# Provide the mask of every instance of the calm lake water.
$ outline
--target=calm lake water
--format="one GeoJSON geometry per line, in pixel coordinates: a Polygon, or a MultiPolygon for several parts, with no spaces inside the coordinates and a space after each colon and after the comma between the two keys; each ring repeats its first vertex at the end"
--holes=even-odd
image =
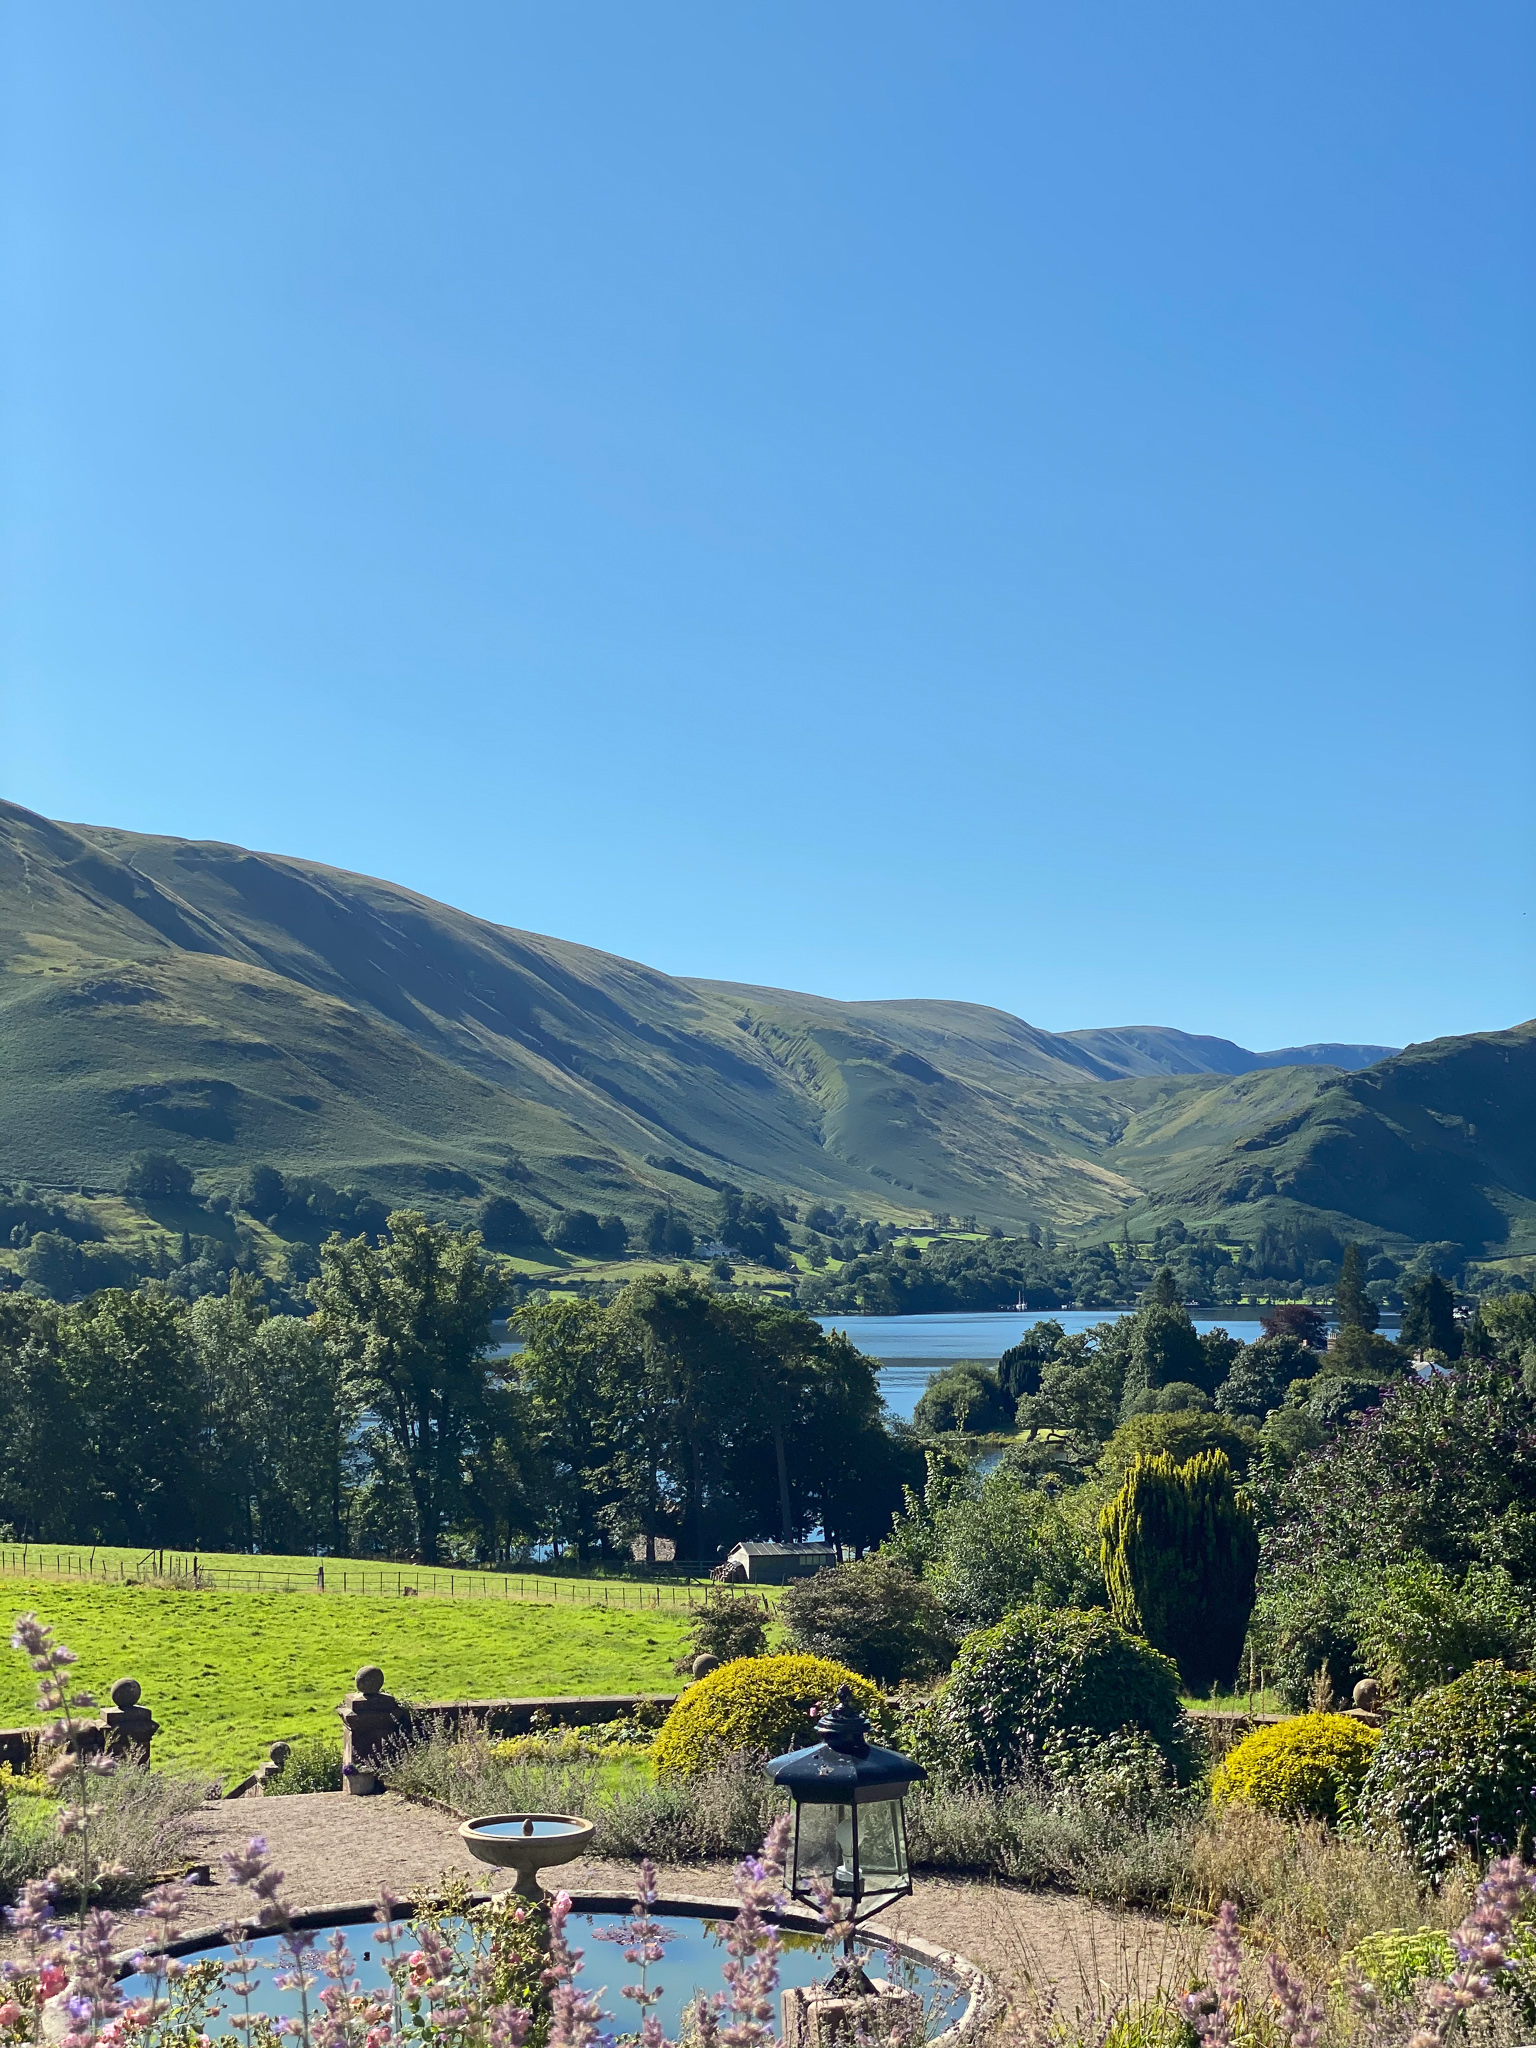
{"type": "MultiPolygon", "coordinates": [[[[995,1361],[1031,1327],[1042,1320],[1054,1320],[1070,1334],[1133,1312],[1128,1309],[1060,1310],[1053,1311],[948,1313],[893,1316],[842,1315],[817,1318],[824,1329],[844,1331],[861,1351],[881,1362],[878,1382],[892,1414],[908,1420],[932,1376],[957,1359],[995,1361]]],[[[1263,1334],[1260,1321],[1250,1308],[1223,1315],[1194,1316],[1195,1328],[1201,1333],[1220,1327],[1241,1342],[1254,1342],[1263,1334]]]]}
{"type": "MultiPolygon", "coordinates": [[[[1128,1308],[1083,1310],[960,1312],[892,1316],[838,1315],[817,1317],[824,1330],[845,1332],[860,1351],[880,1362],[879,1385],[891,1414],[910,1421],[917,1402],[932,1377],[958,1359],[975,1359],[994,1362],[1031,1327],[1042,1320],[1055,1320],[1069,1335],[1134,1312],[1128,1308]]],[[[1222,1327],[1239,1342],[1252,1343],[1262,1336],[1262,1325],[1250,1307],[1222,1315],[1193,1316],[1194,1326],[1199,1333],[1222,1327]]],[[[1382,1334],[1393,1335],[1398,1319],[1395,1314],[1382,1314],[1382,1334]]],[[[502,1342],[491,1355],[504,1356],[523,1348],[521,1343],[502,1342]]]]}

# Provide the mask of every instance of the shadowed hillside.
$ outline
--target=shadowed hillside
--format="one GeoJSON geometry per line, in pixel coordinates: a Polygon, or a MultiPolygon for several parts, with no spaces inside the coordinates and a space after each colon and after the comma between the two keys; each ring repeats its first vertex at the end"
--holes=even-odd
{"type": "Polygon", "coordinates": [[[119,1188],[134,1153],[164,1146],[226,1190],[257,1160],[452,1211],[501,1190],[538,1204],[643,1214],[661,1200],[707,1220],[720,1183],[907,1220],[939,1210],[1016,1230],[1034,1223],[1089,1234],[1147,1202],[1216,1218],[1241,1235],[1256,1208],[1302,1203],[1406,1237],[1491,1242],[1530,1205],[1529,1030],[1439,1043],[1345,1074],[1385,1049],[1313,1046],[1266,1054],[1159,1026],[1053,1034],[983,1005],[924,1001],[851,1002],[669,975],[589,948],[491,924],[382,881],[232,846],[57,824],[0,804],[0,1049],[7,1077],[0,1126],[6,1174],[48,1187],[119,1188]]]}
{"type": "Polygon", "coordinates": [[[1189,1215],[1216,1215],[1272,1199],[1359,1221],[1374,1230],[1419,1242],[1445,1240],[1471,1247],[1508,1243],[1524,1252],[1536,1248],[1536,1022],[1505,1031],[1419,1044],[1365,1072],[1327,1077],[1311,1102],[1202,1162],[1191,1157],[1177,1163],[1160,1186],[1161,1201],[1189,1215]]]}

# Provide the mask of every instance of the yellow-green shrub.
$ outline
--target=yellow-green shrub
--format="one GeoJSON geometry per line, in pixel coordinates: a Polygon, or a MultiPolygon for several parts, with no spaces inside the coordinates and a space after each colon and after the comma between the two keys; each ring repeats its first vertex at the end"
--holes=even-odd
{"type": "Polygon", "coordinates": [[[746,1751],[772,1755],[813,1742],[816,1709],[846,1684],[862,1711],[877,1725],[885,1719],[882,1696],[869,1680],[831,1660],[803,1654],[735,1659],[690,1686],[677,1701],[657,1737],[652,1752],[658,1774],[688,1774],[709,1768],[734,1753],[746,1751]]]}
{"type": "Polygon", "coordinates": [[[1306,1714],[1254,1731],[1234,1746],[1214,1772],[1211,1795],[1216,1805],[1237,1804],[1292,1818],[1310,1818],[1337,1824],[1351,1811],[1379,1736],[1376,1730],[1344,1714],[1306,1714]]]}
{"type": "Polygon", "coordinates": [[[1400,1999],[1421,1981],[1446,1978],[1456,1965],[1456,1954],[1447,1932],[1423,1925],[1416,1930],[1396,1928],[1379,1931],[1361,1940],[1341,1958],[1337,1982],[1342,1991],[1353,1976],[1371,1983],[1383,1998],[1400,1999]]]}
{"type": "MultiPolygon", "coordinates": [[[[1457,1954],[1449,1933],[1427,1925],[1411,1930],[1395,1927],[1366,1936],[1341,1958],[1334,1989],[1343,1993],[1352,1978],[1365,1978],[1383,1998],[1396,1999],[1405,1996],[1417,1983],[1446,1979],[1457,1965],[1457,1954]]],[[[1505,1945],[1513,1973],[1510,1982],[1528,1997],[1533,1963],[1536,1959],[1536,1927],[1527,1921],[1515,1928],[1505,1945]]]]}

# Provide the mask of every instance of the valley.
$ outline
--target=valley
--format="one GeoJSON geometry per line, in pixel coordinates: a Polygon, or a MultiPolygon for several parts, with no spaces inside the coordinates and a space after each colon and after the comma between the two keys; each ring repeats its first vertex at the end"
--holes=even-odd
{"type": "Polygon", "coordinates": [[[975,1227],[1089,1240],[1173,1217],[1241,1239],[1298,1214],[1396,1247],[1453,1240],[1482,1257],[1536,1252],[1536,1026],[1408,1048],[1317,1045],[1261,1053],[1168,1027],[1122,1027],[1054,1034],[984,1005],[928,1000],[856,1002],[670,974],[571,942],[490,924],[384,881],[233,846],[62,824],[0,805],[0,1049],[7,1079],[0,1126],[5,1178],[50,1193],[119,1194],[134,1157],[163,1148],[196,1172],[200,1192],[232,1194],[254,1162],[464,1221],[495,1193],[510,1194],[541,1223],[570,1210],[613,1213],[632,1225],[661,1205],[709,1232],[726,1186],[801,1208],[827,1203],[905,1227],[942,1216],[975,1218],[975,1227]]]}

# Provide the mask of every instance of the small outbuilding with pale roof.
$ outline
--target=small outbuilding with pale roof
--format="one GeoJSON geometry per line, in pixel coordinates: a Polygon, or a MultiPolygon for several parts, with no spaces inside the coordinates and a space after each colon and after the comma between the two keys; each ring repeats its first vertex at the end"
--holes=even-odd
{"type": "Polygon", "coordinates": [[[839,1562],[837,1547],[826,1543],[768,1541],[743,1541],[736,1544],[727,1555],[722,1575],[769,1583],[784,1583],[788,1578],[799,1577],[839,1562]]]}

